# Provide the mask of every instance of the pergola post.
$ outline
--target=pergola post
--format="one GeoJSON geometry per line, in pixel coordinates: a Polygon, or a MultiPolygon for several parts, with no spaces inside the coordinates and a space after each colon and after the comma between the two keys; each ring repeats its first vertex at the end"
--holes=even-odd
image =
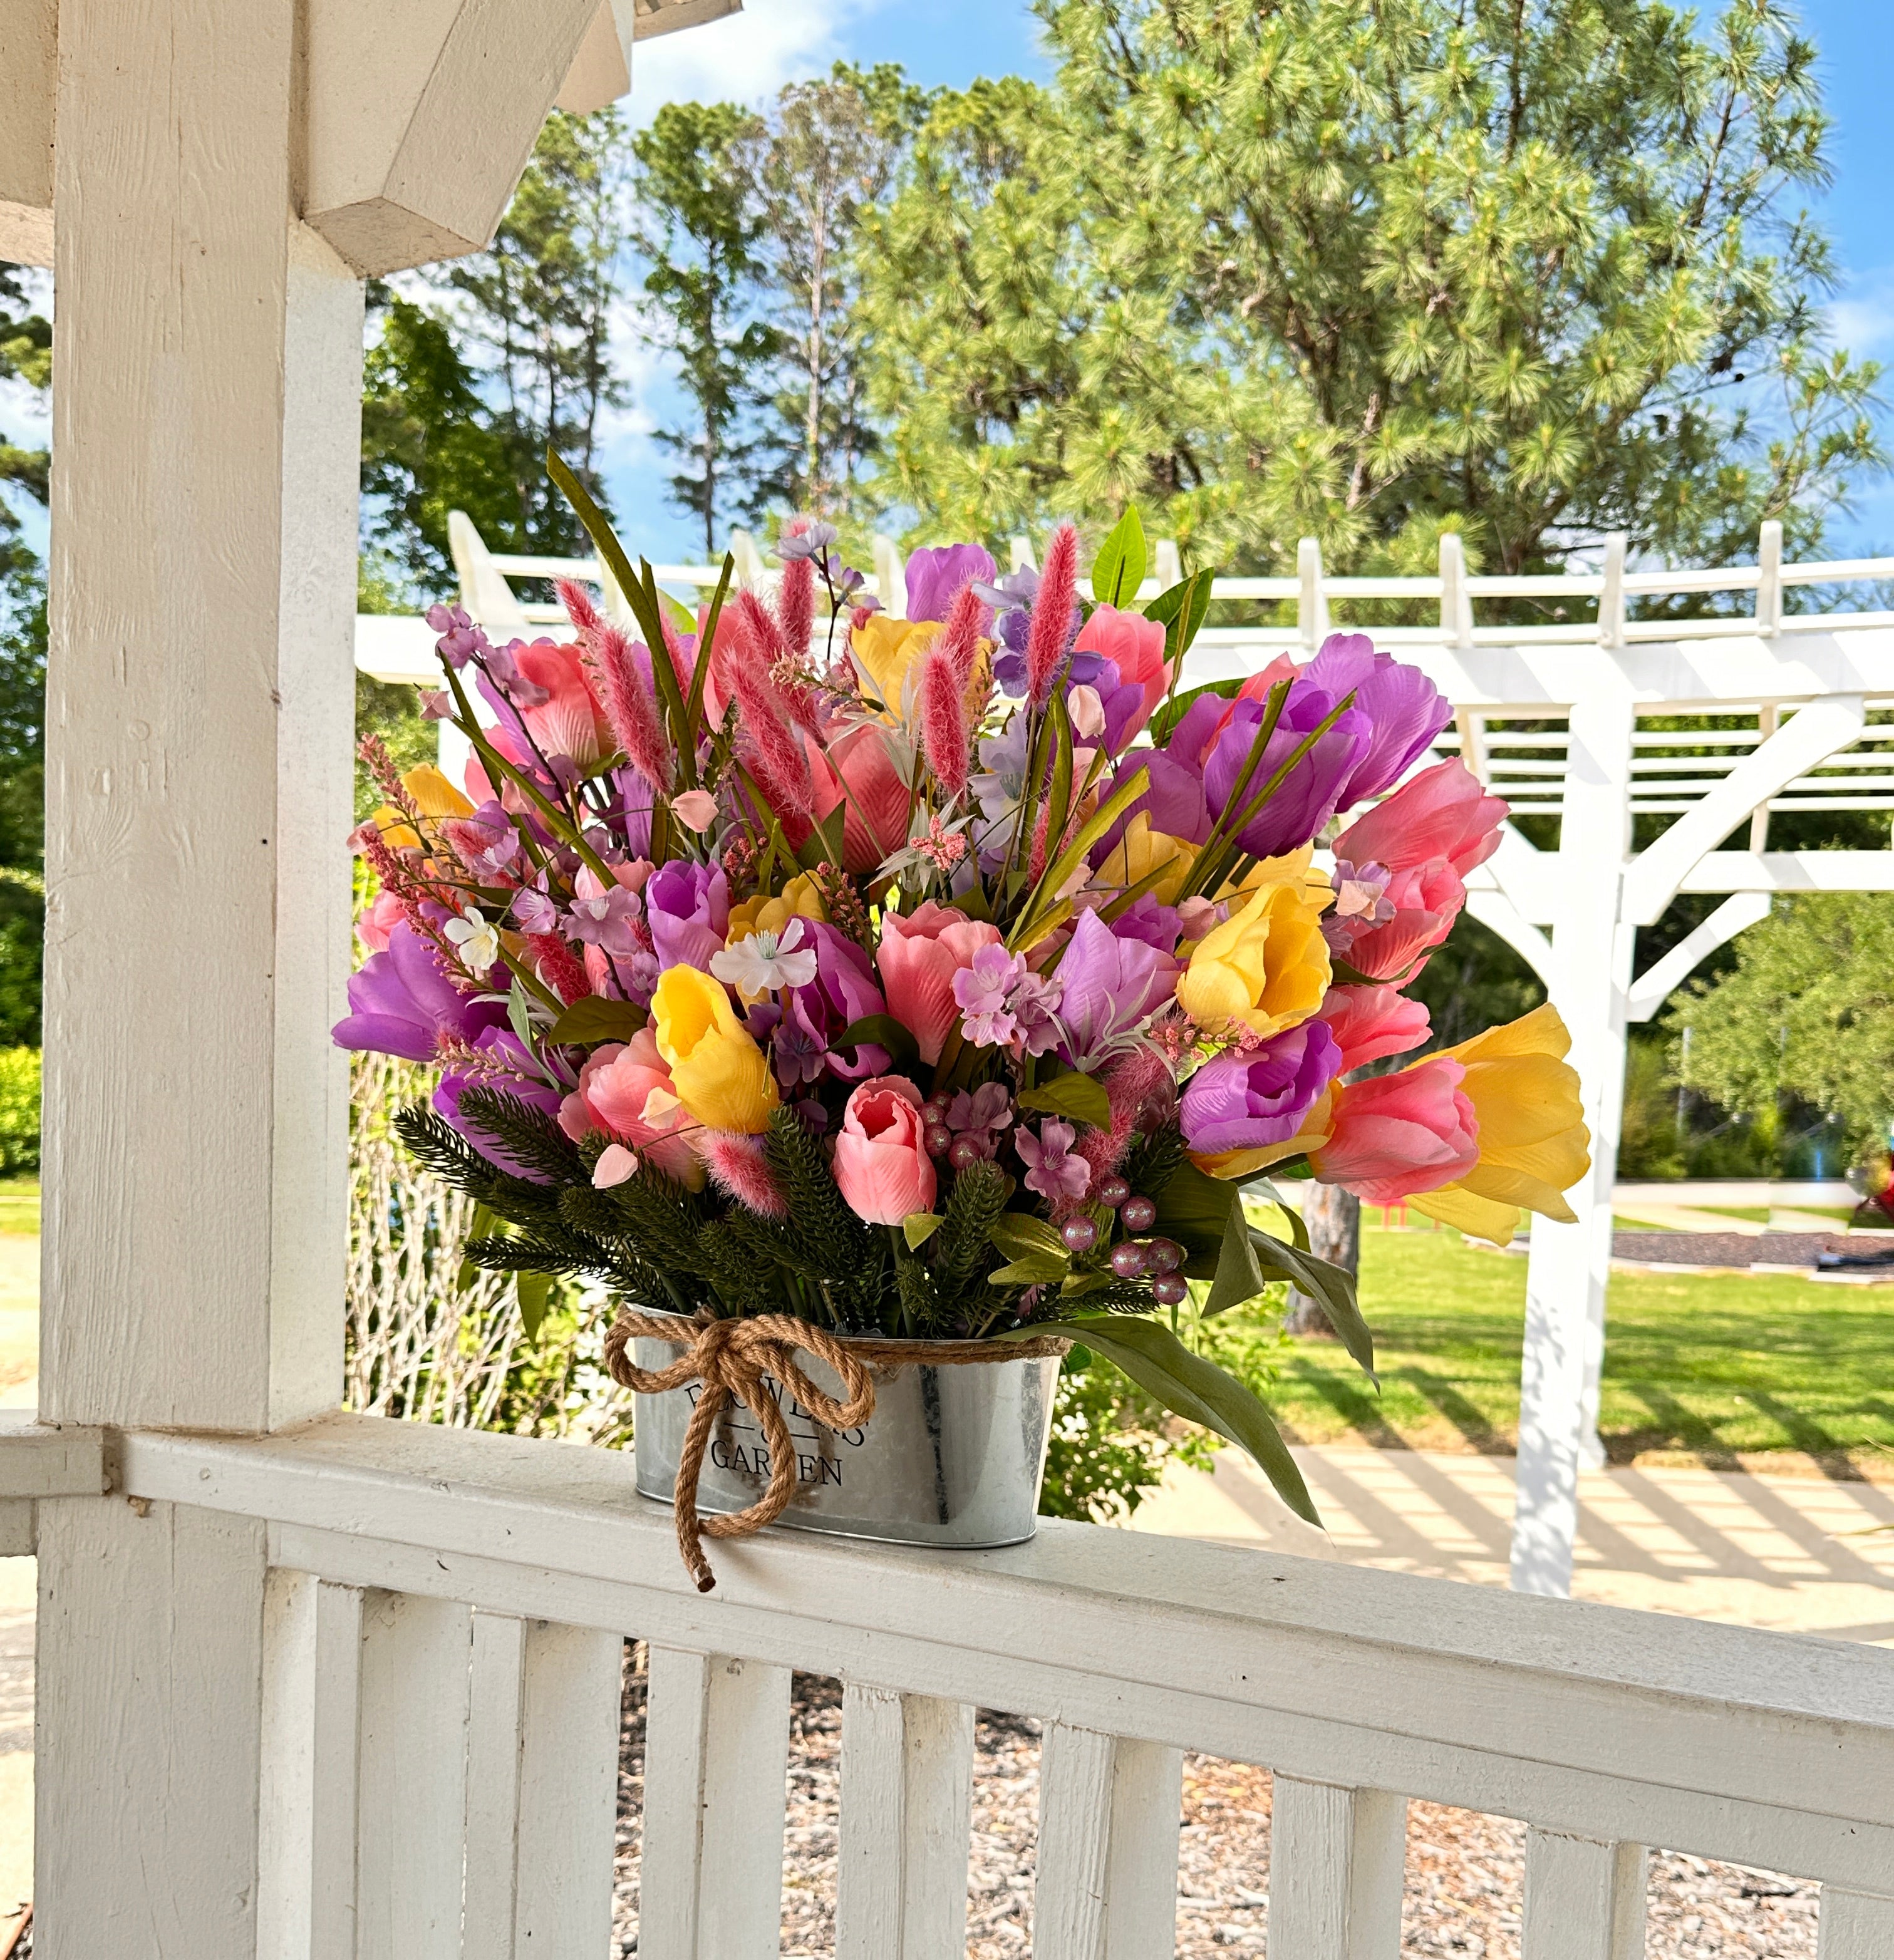
{"type": "MultiPolygon", "coordinates": [[[[349,961],[347,863],[362,298],[359,279],[323,240],[297,223],[298,8],[294,0],[90,0],[60,8],[55,237],[57,298],[50,583],[43,1418],[57,1422],[260,1432],[333,1407],[340,1391],[346,1188],[346,1072],[326,1031],[341,1008],[349,961]]],[[[48,1955],[250,1955],[255,1949],[265,1528],[178,1506],[70,1498],[40,1510],[37,1936],[48,1955]]]]}
{"type": "Polygon", "coordinates": [[[1529,1266],[1510,1582],[1517,1590],[1563,1596],[1569,1592],[1577,1516],[1577,1476],[1587,1448],[1585,1383],[1602,1351],[1611,1247],[1612,1200],[1625,1069],[1625,1039],[1633,946],[1631,928],[1619,926],[1621,889],[1631,837],[1629,800],[1636,699],[1615,661],[1571,710],[1549,991],[1570,1031],[1593,1150],[1589,1176],[1567,1195],[1577,1223],[1533,1220],[1529,1266]]]}

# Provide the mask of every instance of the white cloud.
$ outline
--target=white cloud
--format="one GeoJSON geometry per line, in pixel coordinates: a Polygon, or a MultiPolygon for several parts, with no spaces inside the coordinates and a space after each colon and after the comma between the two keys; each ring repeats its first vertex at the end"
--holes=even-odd
{"type": "Polygon", "coordinates": [[[709,24],[647,40],[636,45],[633,60],[633,88],[626,107],[635,126],[646,126],[665,103],[682,100],[730,100],[757,103],[792,80],[822,73],[848,52],[848,30],[855,20],[877,9],[883,0],[744,0],[743,11],[709,24]]]}
{"type": "Polygon", "coordinates": [[[1884,355],[1894,345],[1894,266],[1884,266],[1849,274],[1842,294],[1826,308],[1829,335],[1834,344],[1857,358],[1884,355]]]}

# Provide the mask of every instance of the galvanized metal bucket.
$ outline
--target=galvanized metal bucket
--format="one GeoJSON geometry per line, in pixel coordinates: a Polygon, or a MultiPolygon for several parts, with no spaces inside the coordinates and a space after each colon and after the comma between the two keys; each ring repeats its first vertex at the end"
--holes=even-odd
{"type": "MultiPolygon", "coordinates": [[[[777,1522],[791,1528],[878,1541],[966,1548],[1014,1545],[1033,1536],[1058,1361],[1056,1355],[944,1365],[875,1364],[875,1410],[864,1425],[837,1433],[816,1421],[779,1383],[768,1380],[797,1450],[797,1490],[777,1522]]],[[[729,1514],[756,1503],[769,1481],[768,1449],[753,1413],[736,1403],[719,1413],[702,1465],[696,1499],[702,1514],[729,1514]]],[[[686,1427],[702,1385],[696,1382],[660,1394],[635,1395],[634,1439],[637,1489],[644,1496],[670,1503],[686,1427]]],[[[691,1343],[638,1338],[632,1356],[639,1369],[656,1371],[677,1360],[691,1343]]],[[[818,1388],[845,1400],[844,1385],[820,1358],[805,1353],[797,1358],[818,1388]]]]}

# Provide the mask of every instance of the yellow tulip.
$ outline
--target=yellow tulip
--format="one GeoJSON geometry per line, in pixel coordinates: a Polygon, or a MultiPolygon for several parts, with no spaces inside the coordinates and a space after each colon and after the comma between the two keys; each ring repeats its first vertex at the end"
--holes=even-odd
{"type": "Polygon", "coordinates": [[[1265,1037],[1300,1023],[1318,1010],[1331,979],[1330,959],[1319,924],[1327,895],[1307,882],[1309,852],[1306,850],[1258,866],[1265,879],[1246,905],[1198,942],[1177,985],[1177,1000],[1198,1026],[1214,1034],[1241,1022],[1265,1037]]]}
{"type": "Polygon", "coordinates": [[[737,1017],[723,985],[699,969],[677,965],[662,974],[652,1001],[652,1026],[658,1050],[670,1071],[673,1090],[690,1115],[708,1128],[753,1134],[762,1131],[778,1095],[764,1053],[737,1017]]]}
{"type": "Polygon", "coordinates": [[[1510,1242],[1525,1208],[1568,1223],[1574,1217],[1563,1195],[1590,1169],[1589,1131],[1583,1119],[1580,1078],[1565,1059],[1571,1038],[1555,1008],[1549,1004],[1511,1023],[1484,1032],[1442,1052],[1461,1063],[1466,1073],[1461,1089],[1473,1105],[1479,1122],[1479,1160],[1473,1169],[1453,1184],[1412,1198],[1409,1203],[1430,1217],[1503,1246],[1510,1242]]]}
{"type": "Polygon", "coordinates": [[[1198,854],[1198,848],[1183,839],[1151,828],[1148,813],[1141,810],[1132,819],[1116,843],[1093,875],[1092,883],[1097,887],[1125,889],[1135,885],[1163,865],[1170,867],[1151,890],[1160,904],[1173,904],[1198,854]]]}
{"type": "MultiPolygon", "coordinates": [[[[470,817],[475,807],[438,768],[424,764],[408,770],[400,781],[423,819],[437,819],[470,817]]],[[[392,849],[422,848],[422,839],[393,807],[384,805],[376,811],[373,820],[392,849]]]]}
{"type": "Polygon", "coordinates": [[[758,932],[780,933],[791,918],[798,916],[817,922],[827,922],[828,916],[823,900],[812,876],[804,872],[791,879],[779,896],[754,897],[731,907],[726,939],[731,946],[758,932]]]}
{"type": "Polygon", "coordinates": [[[877,612],[852,632],[849,645],[856,660],[872,682],[874,692],[894,718],[900,719],[906,682],[919,656],[933,644],[944,629],[941,622],[910,622],[877,612]]]}

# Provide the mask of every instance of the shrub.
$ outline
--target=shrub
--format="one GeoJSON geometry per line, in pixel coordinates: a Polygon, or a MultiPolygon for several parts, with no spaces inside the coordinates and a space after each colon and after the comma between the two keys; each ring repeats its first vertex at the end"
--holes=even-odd
{"type": "Polygon", "coordinates": [[[0,1174],[11,1176],[35,1173],[39,1170],[41,1096],[41,1052],[37,1048],[22,1047],[0,1050],[0,1174]]]}

